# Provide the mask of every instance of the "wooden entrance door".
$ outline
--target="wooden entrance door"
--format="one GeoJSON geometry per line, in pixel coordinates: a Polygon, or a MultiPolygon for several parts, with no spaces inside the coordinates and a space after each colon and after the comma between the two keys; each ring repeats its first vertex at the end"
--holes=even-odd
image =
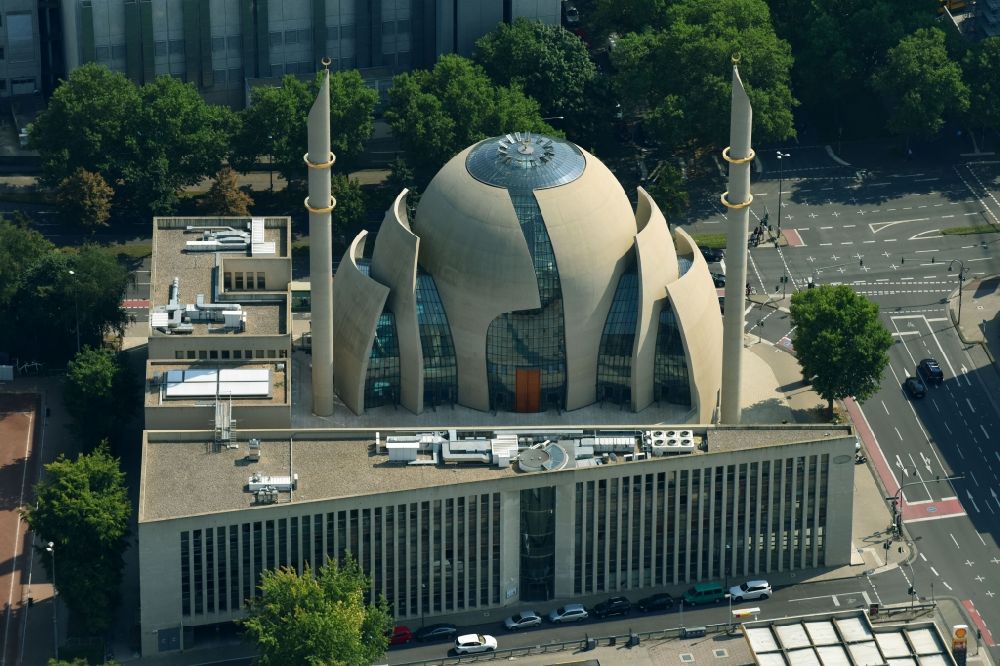
{"type": "Polygon", "coordinates": [[[520,412],[536,412],[540,411],[540,369],[534,368],[518,368],[516,371],[516,388],[515,411],[520,412]]]}

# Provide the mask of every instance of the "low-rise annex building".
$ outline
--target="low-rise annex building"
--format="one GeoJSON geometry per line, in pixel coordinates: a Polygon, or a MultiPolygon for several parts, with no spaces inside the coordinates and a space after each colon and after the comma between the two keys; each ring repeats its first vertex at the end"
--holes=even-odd
{"type": "Polygon", "coordinates": [[[850,562],[854,437],[850,426],[792,425],[771,428],[692,426],[673,428],[556,427],[545,429],[435,430],[417,431],[279,430],[241,431],[237,449],[215,446],[212,431],[145,431],[143,444],[138,536],[143,654],[197,645],[200,634],[241,617],[263,570],[288,565],[298,570],[352,554],[372,579],[372,593],[386,596],[398,622],[453,621],[461,625],[470,609],[497,619],[524,604],[547,606],[598,595],[669,590],[695,582],[842,565],[850,562]]]}

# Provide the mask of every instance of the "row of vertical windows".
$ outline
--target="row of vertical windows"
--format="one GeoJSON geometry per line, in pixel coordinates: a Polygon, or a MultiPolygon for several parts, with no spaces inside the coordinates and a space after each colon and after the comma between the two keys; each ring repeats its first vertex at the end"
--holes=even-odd
{"type": "Polygon", "coordinates": [[[274,349],[238,350],[175,350],[175,359],[200,360],[207,360],[218,359],[227,360],[262,359],[267,358],[271,359],[287,357],[287,349],[274,349]]]}
{"type": "Polygon", "coordinates": [[[224,274],[224,290],[266,290],[265,272],[244,272],[240,271],[234,272],[226,271],[224,274]]]}
{"type": "Polygon", "coordinates": [[[825,565],[829,458],[828,454],[689,470],[675,470],[620,478],[576,483],[574,592],[578,594],[599,593],[655,585],[664,585],[805,568],[825,565]]]}
{"type": "Polygon", "coordinates": [[[384,595],[398,618],[500,605],[500,493],[487,494],[253,522],[180,532],[181,611],[184,617],[236,610],[256,594],[261,571],[289,566],[301,572],[306,565],[316,568],[329,558],[343,560],[350,552],[373,582],[369,595],[384,595]]]}
{"type": "Polygon", "coordinates": [[[599,348],[597,372],[597,400],[606,400],[619,404],[629,405],[631,401],[631,367],[639,306],[639,283],[638,278],[633,266],[633,270],[621,275],[605,325],[599,348]]]}

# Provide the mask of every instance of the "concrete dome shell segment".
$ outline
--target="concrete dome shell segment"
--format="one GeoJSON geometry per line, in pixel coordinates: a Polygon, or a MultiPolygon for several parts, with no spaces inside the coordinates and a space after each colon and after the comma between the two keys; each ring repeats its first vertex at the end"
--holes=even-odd
{"type": "Polygon", "coordinates": [[[592,403],[596,398],[597,348],[618,280],[626,265],[636,231],[635,218],[624,190],[608,169],[596,158],[565,140],[517,134],[510,138],[530,140],[528,156],[517,151],[526,145],[501,136],[478,143],[451,159],[433,179],[421,199],[412,230],[421,238],[420,264],[435,280],[452,327],[457,356],[459,402],[478,409],[490,409],[485,353],[489,324],[504,314],[541,308],[534,249],[529,247],[516,206],[536,205],[548,236],[561,289],[565,336],[566,382],[564,408],[573,409],[592,403]]]}

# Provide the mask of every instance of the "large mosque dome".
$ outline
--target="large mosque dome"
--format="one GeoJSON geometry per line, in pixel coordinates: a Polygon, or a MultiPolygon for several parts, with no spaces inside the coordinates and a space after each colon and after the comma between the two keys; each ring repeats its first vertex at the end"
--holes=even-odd
{"type": "Polygon", "coordinates": [[[712,278],[694,242],[682,230],[673,235],[654,201],[640,188],[635,212],[621,184],[600,160],[567,140],[528,133],[514,133],[481,141],[456,155],[437,173],[422,196],[411,227],[406,215],[405,190],[384,217],[370,261],[363,258],[364,232],[355,239],[341,263],[334,284],[335,340],[335,383],[343,401],[357,411],[380,404],[401,404],[418,413],[429,405],[456,403],[482,410],[527,412],[577,408],[607,400],[639,411],[654,401],[690,406],[692,421],[710,421],[721,379],[722,322],[712,278]]]}

